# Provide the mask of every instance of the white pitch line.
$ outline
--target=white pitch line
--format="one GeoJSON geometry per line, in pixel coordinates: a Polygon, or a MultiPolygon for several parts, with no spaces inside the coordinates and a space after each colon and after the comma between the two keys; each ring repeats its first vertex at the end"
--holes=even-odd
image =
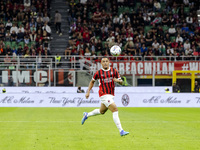
{"type": "MultiPolygon", "coordinates": [[[[37,123],[63,123],[72,122],[70,123],[77,122],[82,122],[80,121],[0,121],[0,123],[32,123],[30,122],[37,123]]],[[[192,123],[190,122],[195,123],[200,123],[200,121],[139,121],[135,120],[137,121],[121,121],[123,122],[142,123],[171,123],[169,122],[178,123],[192,123]]],[[[112,121],[97,121],[100,122],[114,122],[112,121]]],[[[90,121],[90,120],[87,122],[98,122],[96,121],[90,121]]]]}

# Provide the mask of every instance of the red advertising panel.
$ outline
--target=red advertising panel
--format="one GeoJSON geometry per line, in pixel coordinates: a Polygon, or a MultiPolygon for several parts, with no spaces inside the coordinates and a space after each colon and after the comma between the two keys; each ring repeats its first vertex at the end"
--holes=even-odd
{"type": "MultiPolygon", "coordinates": [[[[120,73],[120,74],[129,75],[135,73],[135,75],[152,75],[154,71],[156,75],[166,75],[173,74],[171,73],[175,70],[184,70],[182,71],[189,70],[200,70],[200,62],[194,61],[176,61],[178,62],[172,61],[129,61],[127,62],[111,62],[110,66],[117,69],[120,73]]],[[[96,69],[100,69],[102,64],[98,63],[97,62],[95,70],[96,69]]]]}

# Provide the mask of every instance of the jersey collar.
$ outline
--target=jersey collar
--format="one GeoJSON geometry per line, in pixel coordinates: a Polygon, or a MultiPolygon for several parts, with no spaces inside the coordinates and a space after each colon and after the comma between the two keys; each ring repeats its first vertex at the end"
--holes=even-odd
{"type": "Polygon", "coordinates": [[[104,71],[109,71],[110,69],[110,67],[106,70],[102,68],[100,68],[104,71]]]}

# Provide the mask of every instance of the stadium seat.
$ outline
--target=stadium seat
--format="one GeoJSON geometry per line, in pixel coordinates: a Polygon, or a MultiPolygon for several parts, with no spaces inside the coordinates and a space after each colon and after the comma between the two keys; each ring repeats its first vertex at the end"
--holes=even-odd
{"type": "Polygon", "coordinates": [[[18,26],[23,25],[21,21],[18,21],[18,26]]]}
{"type": "Polygon", "coordinates": [[[184,13],[187,14],[189,13],[190,9],[189,7],[184,7],[184,13]]]}
{"type": "Polygon", "coordinates": [[[119,7],[118,10],[118,14],[119,16],[122,12],[123,14],[123,7],[119,7]]]}
{"type": "Polygon", "coordinates": [[[171,41],[172,43],[175,38],[176,40],[176,37],[174,36],[171,37],[171,41]]]}
{"type": "Polygon", "coordinates": [[[19,41],[18,46],[21,45],[23,49],[24,47],[24,42],[20,42],[19,41]]]}
{"type": "Polygon", "coordinates": [[[134,10],[136,10],[140,7],[141,3],[139,2],[137,2],[135,6],[134,10]]]}
{"type": "Polygon", "coordinates": [[[129,7],[124,7],[123,12],[125,12],[125,13],[130,11],[129,7]]]}
{"type": "Polygon", "coordinates": [[[123,51],[125,47],[126,46],[122,46],[121,49],[123,51]]]}
{"type": "Polygon", "coordinates": [[[152,26],[145,26],[144,30],[145,34],[150,30],[151,30],[152,26]]]}
{"type": "Polygon", "coordinates": [[[102,41],[102,43],[103,49],[105,46],[106,41],[102,41]]]}
{"type": "Polygon", "coordinates": [[[166,3],[165,2],[161,2],[161,10],[162,10],[166,7],[166,3]]]}
{"type": "Polygon", "coordinates": [[[101,55],[101,51],[98,51],[97,53],[97,57],[100,53],[101,55]]]}
{"type": "Polygon", "coordinates": [[[96,40],[99,40],[100,38],[100,36],[96,36],[96,40]]]}
{"type": "Polygon", "coordinates": [[[165,25],[162,27],[162,28],[164,32],[169,29],[169,27],[165,25]]]}
{"type": "Polygon", "coordinates": [[[31,43],[30,41],[28,44],[29,49],[30,48],[32,44],[31,43]]]}
{"type": "Polygon", "coordinates": [[[93,16],[92,12],[90,12],[88,13],[89,19],[92,19],[92,14],[93,16]]]}
{"type": "Polygon", "coordinates": [[[15,48],[17,44],[14,40],[11,44],[12,49],[14,46],[15,48]]]}
{"type": "Polygon", "coordinates": [[[9,45],[10,45],[11,48],[11,42],[7,41],[5,43],[6,48],[8,44],[9,45]]]}
{"type": "Polygon", "coordinates": [[[34,41],[30,42],[30,45],[36,45],[36,43],[37,42],[34,41]]]}

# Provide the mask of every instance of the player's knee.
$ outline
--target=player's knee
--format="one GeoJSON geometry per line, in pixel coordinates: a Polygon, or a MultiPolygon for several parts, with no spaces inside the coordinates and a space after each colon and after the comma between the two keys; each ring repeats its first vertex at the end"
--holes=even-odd
{"type": "Polygon", "coordinates": [[[105,111],[100,111],[100,112],[102,115],[105,114],[105,111]]]}
{"type": "Polygon", "coordinates": [[[114,108],[113,111],[113,112],[117,112],[118,110],[118,108],[114,108]]]}

